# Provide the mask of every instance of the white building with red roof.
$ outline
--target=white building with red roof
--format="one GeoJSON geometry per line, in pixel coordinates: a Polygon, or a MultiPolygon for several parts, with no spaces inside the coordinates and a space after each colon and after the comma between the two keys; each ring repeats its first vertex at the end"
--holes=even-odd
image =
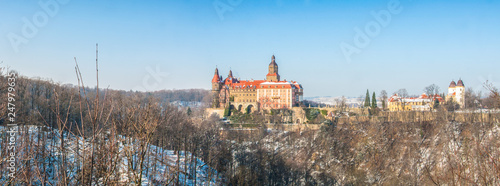
{"type": "Polygon", "coordinates": [[[428,96],[427,94],[423,93],[421,96],[417,97],[401,97],[397,94],[395,94],[388,99],[388,107],[390,111],[428,111],[434,108],[434,104],[437,100],[440,103],[444,102],[444,99],[440,96],[436,94],[437,95],[432,95],[428,96]]]}

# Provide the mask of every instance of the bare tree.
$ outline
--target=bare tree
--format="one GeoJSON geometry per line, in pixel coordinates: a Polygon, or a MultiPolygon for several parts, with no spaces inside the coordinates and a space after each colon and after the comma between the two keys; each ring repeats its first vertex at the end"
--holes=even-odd
{"type": "Polygon", "coordinates": [[[408,91],[404,88],[400,89],[393,94],[399,94],[397,95],[403,98],[409,97],[408,91]]]}
{"type": "Polygon", "coordinates": [[[428,86],[423,89],[423,90],[428,96],[432,96],[440,93],[440,87],[434,84],[432,84],[428,86]]]}
{"type": "Polygon", "coordinates": [[[500,108],[500,91],[490,83],[488,81],[484,83],[484,86],[490,93],[488,97],[484,99],[484,104],[489,108],[500,108]]]}
{"type": "Polygon", "coordinates": [[[339,112],[345,112],[347,107],[346,103],[347,101],[346,97],[345,96],[341,96],[343,97],[337,98],[335,99],[335,103],[337,107],[338,109],[339,107],[339,112]]]}
{"type": "Polygon", "coordinates": [[[384,90],[382,90],[380,94],[380,99],[382,103],[382,110],[386,110],[387,106],[387,102],[388,98],[387,92],[384,90]]]}
{"type": "Polygon", "coordinates": [[[356,100],[356,101],[358,108],[362,108],[364,104],[365,98],[365,96],[364,95],[360,95],[356,100]]]}
{"type": "Polygon", "coordinates": [[[477,108],[480,106],[481,100],[481,92],[477,92],[477,93],[471,88],[467,88],[464,94],[465,100],[464,99],[465,104],[465,108],[471,109],[472,108],[477,108]]]}

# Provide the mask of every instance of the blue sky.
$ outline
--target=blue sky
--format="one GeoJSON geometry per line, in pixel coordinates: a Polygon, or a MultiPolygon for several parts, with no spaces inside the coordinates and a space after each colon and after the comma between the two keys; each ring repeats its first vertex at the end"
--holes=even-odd
{"type": "Polygon", "coordinates": [[[491,0],[427,1],[423,0],[377,1],[329,1],[309,0],[301,1],[267,0],[258,1],[242,0],[197,1],[193,0],[149,1],[75,1],[61,2],[54,0],[28,1],[12,1],[0,0],[0,60],[3,66],[8,66],[27,76],[54,80],[55,82],[76,84],[73,57],[77,58],[87,85],[95,86],[95,44],[99,42],[100,86],[126,90],[150,90],[200,88],[209,89],[215,66],[225,77],[231,68],[234,75],[243,79],[264,79],[271,56],[275,54],[282,79],[299,81],[305,89],[305,96],[363,96],[368,88],[378,94],[382,89],[390,93],[405,87],[411,94],[420,94],[425,86],[435,83],[445,92],[450,81],[463,78],[465,85],[481,91],[481,83],[488,80],[499,87],[500,51],[500,2],[491,0]],[[360,48],[354,42],[357,27],[366,34],[366,25],[379,24],[379,30],[370,27],[375,34],[369,37],[370,43],[360,48]],[[371,13],[390,10],[388,5],[399,2],[397,14],[391,13],[391,20],[383,27],[371,13]],[[359,52],[351,55],[348,61],[341,48],[342,43],[357,47],[359,52]],[[22,33],[27,24],[32,24],[36,31],[22,33]],[[51,5],[47,11],[39,3],[51,5]]]}

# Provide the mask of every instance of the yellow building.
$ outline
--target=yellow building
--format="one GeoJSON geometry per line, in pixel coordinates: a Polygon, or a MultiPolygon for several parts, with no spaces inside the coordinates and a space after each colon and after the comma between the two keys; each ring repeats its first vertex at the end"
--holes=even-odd
{"type": "Polygon", "coordinates": [[[399,96],[396,94],[392,96],[388,99],[388,107],[390,111],[428,111],[434,108],[435,99],[436,101],[437,99],[440,103],[444,101],[439,95],[429,96],[428,97],[425,93],[418,97],[416,97],[404,98],[399,96]]]}

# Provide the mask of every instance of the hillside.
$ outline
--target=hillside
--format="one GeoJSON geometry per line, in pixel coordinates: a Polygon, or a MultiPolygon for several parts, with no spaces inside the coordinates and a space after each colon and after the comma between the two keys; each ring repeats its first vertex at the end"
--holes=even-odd
{"type": "MultiPolygon", "coordinates": [[[[132,183],[140,183],[144,185],[158,184],[165,185],[176,183],[176,179],[180,185],[215,185],[220,179],[216,177],[217,172],[199,159],[191,155],[191,153],[182,151],[176,152],[158,147],[154,145],[148,144],[146,149],[144,167],[139,169],[137,163],[141,157],[134,153],[138,147],[134,144],[142,144],[137,140],[122,136],[117,137],[119,138],[112,140],[118,153],[112,157],[113,162],[108,162],[112,172],[104,173],[105,176],[97,178],[96,185],[113,184],[117,184],[122,185],[132,183]]],[[[81,167],[85,166],[84,154],[90,151],[90,141],[66,132],[60,132],[59,130],[48,127],[26,126],[13,128],[18,132],[15,148],[17,162],[24,162],[18,166],[16,172],[30,172],[30,175],[24,175],[21,177],[31,180],[30,184],[40,185],[44,183],[56,185],[63,179],[70,185],[77,185],[81,183],[78,179],[79,175],[83,174],[81,167]],[[60,169],[64,169],[65,178],[60,174],[60,169]]],[[[8,183],[18,183],[9,179],[7,172],[3,172],[0,182],[3,186],[8,183]]],[[[0,140],[0,146],[2,152],[6,152],[5,135],[0,140]]],[[[11,130],[5,127],[0,127],[1,134],[9,134],[5,131],[11,130]]],[[[2,163],[8,160],[7,156],[3,156],[2,163]]]]}
{"type": "MultiPolygon", "coordinates": [[[[57,184],[64,185],[315,185],[500,185],[499,151],[500,112],[452,112],[443,107],[430,112],[382,112],[360,115],[343,115],[336,119],[324,117],[322,113],[316,111],[316,117],[326,121],[319,125],[320,130],[283,131],[267,129],[265,115],[259,112],[237,114],[243,118],[254,118],[253,130],[227,130],[230,126],[213,117],[203,118],[204,110],[197,108],[190,110],[150,93],[90,89],[81,87],[62,86],[48,81],[19,77],[16,86],[17,123],[21,126],[18,133],[9,132],[12,128],[0,128],[1,137],[0,146],[2,158],[0,165],[3,171],[0,184],[25,185],[57,184]],[[11,167],[11,158],[16,160],[11,167]],[[11,173],[16,179],[9,179],[11,173]]],[[[0,99],[7,100],[6,84],[0,87],[0,99]]],[[[497,91],[491,91],[491,101],[500,101],[497,91]]],[[[9,124],[8,115],[4,114],[0,117],[3,125],[9,124]]],[[[184,101],[193,103],[200,99],[195,97],[184,101]]],[[[4,105],[0,113],[10,111],[4,105]]],[[[272,119],[281,120],[276,114],[272,119]]]]}

